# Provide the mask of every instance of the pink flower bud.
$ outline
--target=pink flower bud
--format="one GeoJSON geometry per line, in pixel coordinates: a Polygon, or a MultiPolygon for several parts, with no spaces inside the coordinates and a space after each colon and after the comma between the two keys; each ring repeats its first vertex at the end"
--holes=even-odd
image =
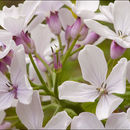
{"type": "Polygon", "coordinates": [[[110,54],[112,59],[116,59],[122,56],[126,49],[127,48],[123,48],[120,46],[114,41],[112,41],[110,50],[110,54]]]}
{"type": "Polygon", "coordinates": [[[86,37],[88,33],[88,27],[85,25],[84,24],[80,32],[80,36],[78,40],[81,41],[83,41],[86,37]]]}
{"type": "Polygon", "coordinates": [[[50,15],[49,19],[47,16],[46,20],[47,24],[48,24],[51,31],[53,33],[56,35],[59,35],[61,31],[62,26],[61,25],[60,18],[59,20],[58,12],[53,13],[52,11],[50,14],[50,15]]]}
{"type": "Polygon", "coordinates": [[[71,40],[71,32],[72,26],[70,26],[68,25],[65,31],[65,39],[67,42],[68,44],[71,40]]]}
{"type": "Polygon", "coordinates": [[[71,31],[71,37],[74,39],[78,36],[81,30],[82,26],[82,22],[80,17],[78,17],[76,21],[72,26],[71,31]]]}
{"type": "Polygon", "coordinates": [[[90,32],[87,36],[85,42],[87,44],[92,44],[97,41],[100,37],[97,33],[93,32],[90,32]]]}
{"type": "Polygon", "coordinates": [[[29,36],[28,32],[25,33],[22,31],[19,36],[13,36],[13,40],[15,41],[16,45],[18,45],[23,44],[25,51],[27,54],[30,53],[34,53],[35,51],[35,46],[33,41],[29,36]]]}

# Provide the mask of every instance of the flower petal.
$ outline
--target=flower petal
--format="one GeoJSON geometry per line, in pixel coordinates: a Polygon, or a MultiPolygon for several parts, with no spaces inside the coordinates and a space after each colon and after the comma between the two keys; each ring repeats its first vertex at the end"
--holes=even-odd
{"type": "Polygon", "coordinates": [[[72,14],[69,10],[65,8],[61,8],[59,11],[59,17],[62,25],[65,30],[67,26],[68,25],[72,25],[75,21],[75,20],[72,14]]]}
{"type": "Polygon", "coordinates": [[[16,112],[19,118],[24,125],[29,129],[40,129],[42,128],[43,118],[44,117],[41,105],[39,94],[36,90],[33,94],[31,103],[27,105],[23,104],[22,105],[19,101],[16,108],[16,112]]]}
{"type": "Polygon", "coordinates": [[[102,95],[97,105],[96,112],[96,114],[99,120],[102,120],[108,118],[111,114],[123,101],[124,100],[120,98],[111,94],[109,95],[102,95]]]}
{"type": "Polygon", "coordinates": [[[108,119],[105,125],[105,128],[108,129],[130,129],[130,123],[127,118],[126,113],[122,112],[123,113],[113,113],[108,119]]]}
{"type": "Polygon", "coordinates": [[[101,120],[100,122],[95,115],[91,113],[87,112],[83,112],[78,115],[80,116],[75,116],[72,121],[71,125],[71,129],[103,129],[104,127],[102,123],[101,124],[101,120]]]}
{"type": "Polygon", "coordinates": [[[65,111],[63,111],[58,113],[53,117],[51,119],[47,124],[44,129],[66,129],[69,125],[71,121],[71,119],[65,111]]]}
{"type": "Polygon", "coordinates": [[[25,58],[25,54],[24,50],[23,45],[19,45],[19,46],[15,48],[14,53],[14,55],[12,59],[10,73],[11,71],[11,80],[14,85],[18,85],[19,83],[20,81],[20,83],[23,82],[24,78],[25,73],[26,75],[26,65],[25,58]]]}
{"type": "Polygon", "coordinates": [[[114,32],[108,28],[108,27],[97,22],[93,20],[84,20],[85,24],[93,31],[102,36],[105,38],[106,38],[114,40],[117,36],[115,33],[116,32],[114,32]]]}
{"type": "Polygon", "coordinates": [[[93,45],[86,45],[83,50],[80,51],[79,54],[78,58],[82,73],[84,80],[85,80],[91,83],[92,85],[97,86],[99,87],[105,80],[107,72],[107,64],[103,53],[102,50],[97,47],[93,45]]]}
{"type": "Polygon", "coordinates": [[[0,111],[0,125],[1,125],[6,115],[7,114],[3,111],[0,111]]]}
{"type": "Polygon", "coordinates": [[[75,102],[94,102],[95,99],[99,96],[98,91],[97,91],[95,86],[85,84],[72,81],[67,81],[60,85],[59,87],[59,97],[60,99],[64,99],[75,102]]]}
{"type": "Polygon", "coordinates": [[[126,74],[127,64],[127,60],[126,58],[122,58],[118,63],[113,69],[109,76],[108,77],[106,81],[107,86],[106,88],[109,94],[110,93],[117,93],[124,94],[126,89],[126,74]]]}

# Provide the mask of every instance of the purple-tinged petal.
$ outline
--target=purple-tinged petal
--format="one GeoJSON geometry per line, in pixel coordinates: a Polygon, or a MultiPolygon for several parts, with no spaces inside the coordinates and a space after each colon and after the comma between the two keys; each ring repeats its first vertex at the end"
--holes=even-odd
{"type": "Polygon", "coordinates": [[[85,44],[92,44],[97,41],[100,37],[97,33],[93,32],[90,32],[87,36],[85,42],[85,44]]]}
{"type": "Polygon", "coordinates": [[[116,59],[122,56],[126,49],[127,48],[124,48],[120,46],[114,41],[112,41],[110,50],[110,54],[112,59],[116,59]]]}

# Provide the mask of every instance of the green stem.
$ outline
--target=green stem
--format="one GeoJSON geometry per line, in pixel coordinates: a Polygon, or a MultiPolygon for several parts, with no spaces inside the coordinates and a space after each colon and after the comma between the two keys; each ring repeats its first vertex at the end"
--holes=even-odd
{"type": "Polygon", "coordinates": [[[5,120],[14,120],[19,118],[16,116],[8,116],[3,119],[5,120]]]}
{"type": "Polygon", "coordinates": [[[46,84],[43,79],[35,63],[31,54],[29,54],[29,57],[34,68],[36,72],[39,79],[43,86],[43,88],[46,92],[48,95],[54,96],[53,92],[50,91],[46,85],[46,84]]]}
{"type": "Polygon", "coordinates": [[[35,53],[35,55],[42,63],[50,73],[51,75],[52,73],[52,71],[48,64],[43,60],[39,54],[35,53]]]}
{"type": "Polygon", "coordinates": [[[61,51],[63,49],[62,46],[61,38],[60,35],[57,35],[58,40],[60,49],[61,51]]]}
{"type": "Polygon", "coordinates": [[[78,52],[84,48],[84,46],[82,46],[80,47],[76,50],[71,53],[70,56],[71,56],[78,52]]]}
{"type": "Polygon", "coordinates": [[[70,54],[76,43],[79,37],[79,36],[75,39],[74,40],[71,45],[67,52],[66,53],[63,59],[62,64],[63,65],[66,61],[70,55],[70,54]]]}
{"type": "Polygon", "coordinates": [[[36,86],[38,87],[34,87],[33,90],[36,90],[43,89],[43,86],[36,86]]]}

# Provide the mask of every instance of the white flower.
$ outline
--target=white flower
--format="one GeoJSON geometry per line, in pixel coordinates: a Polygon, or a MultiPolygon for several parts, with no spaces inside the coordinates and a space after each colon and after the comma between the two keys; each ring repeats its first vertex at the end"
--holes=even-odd
{"type": "MultiPolygon", "coordinates": [[[[130,2],[128,1],[115,1],[113,9],[113,13],[112,13],[113,15],[113,20],[112,19],[112,18],[110,18],[113,22],[114,28],[115,31],[114,31],[110,29],[106,26],[99,23],[93,20],[84,20],[84,21],[89,28],[93,31],[102,36],[105,38],[110,39],[116,41],[116,43],[120,46],[124,48],[130,48],[130,21],[129,23],[130,19],[130,12],[129,14],[130,8],[130,2]]],[[[108,17],[110,17],[109,15],[108,17]]]]}
{"type": "Polygon", "coordinates": [[[2,11],[0,12],[1,20],[0,22],[1,26],[9,32],[13,33],[12,34],[17,36],[18,35],[23,31],[27,32],[28,25],[30,21],[33,17],[35,14],[36,9],[40,2],[39,1],[35,2],[37,1],[26,1],[22,4],[19,4],[18,7],[12,6],[9,8],[5,6],[4,6],[2,11]]]}
{"type": "MultiPolygon", "coordinates": [[[[29,129],[41,129],[42,127],[43,120],[44,116],[43,111],[41,106],[41,102],[40,100],[38,91],[35,91],[33,94],[31,103],[27,105],[26,104],[22,104],[19,102],[16,108],[16,111],[19,118],[24,125],[29,129]]],[[[47,129],[66,129],[70,123],[71,122],[71,118],[69,117],[65,111],[57,113],[55,116],[54,115],[44,128],[47,129]]]]}
{"type": "Polygon", "coordinates": [[[104,56],[102,51],[97,47],[93,45],[88,45],[81,51],[80,52],[78,58],[82,73],[84,80],[89,82],[91,85],[86,84],[84,83],[80,83],[72,81],[68,81],[64,82],[60,87],[59,85],[59,98],[69,100],[75,102],[94,102],[99,96],[99,101],[96,109],[96,113],[97,117],[101,120],[109,117],[110,114],[122,103],[123,99],[113,95],[112,93],[117,93],[124,94],[126,88],[125,84],[126,78],[126,72],[127,60],[124,58],[121,59],[116,66],[115,66],[110,74],[106,80],[107,70],[107,64],[104,56]]]}
{"type": "Polygon", "coordinates": [[[14,51],[14,55],[11,63],[10,72],[10,81],[0,72],[0,104],[0,110],[3,110],[9,108],[13,102],[13,101],[17,99],[20,102],[27,104],[29,103],[31,99],[32,91],[30,84],[29,85],[26,73],[26,70],[25,55],[23,46],[18,46],[14,51]]]}
{"type": "Polygon", "coordinates": [[[75,116],[72,121],[71,125],[71,129],[126,129],[130,128],[130,123],[127,116],[128,116],[128,113],[120,112],[122,113],[114,113],[110,116],[106,122],[105,127],[104,126],[101,121],[99,121],[97,117],[93,114],[88,112],[83,112],[78,115],[80,116],[75,116]]]}

